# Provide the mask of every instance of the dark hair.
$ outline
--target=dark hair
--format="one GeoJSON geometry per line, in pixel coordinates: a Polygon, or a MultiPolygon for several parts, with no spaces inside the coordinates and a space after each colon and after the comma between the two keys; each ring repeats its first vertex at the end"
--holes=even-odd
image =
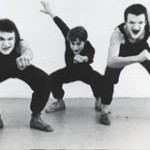
{"type": "Polygon", "coordinates": [[[83,26],[78,26],[73,28],[68,32],[67,36],[67,40],[70,41],[76,41],[77,37],[80,41],[84,41],[85,42],[87,40],[88,34],[86,30],[83,26]]]}
{"type": "Polygon", "coordinates": [[[124,20],[127,21],[127,15],[130,13],[136,15],[144,14],[147,22],[148,16],[148,15],[146,7],[142,6],[144,5],[138,4],[134,4],[132,5],[127,8],[126,9],[124,13],[124,20]]]}
{"type": "Polygon", "coordinates": [[[0,31],[5,32],[12,32],[10,33],[14,32],[15,34],[15,48],[17,45],[20,41],[20,35],[18,30],[14,22],[8,19],[0,19],[0,31]]]}

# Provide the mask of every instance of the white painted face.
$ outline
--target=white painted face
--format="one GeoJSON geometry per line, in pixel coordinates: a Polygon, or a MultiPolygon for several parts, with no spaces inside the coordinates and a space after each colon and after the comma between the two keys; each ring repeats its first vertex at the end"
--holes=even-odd
{"type": "Polygon", "coordinates": [[[70,46],[72,50],[74,53],[75,54],[79,54],[84,48],[85,42],[84,41],[80,41],[77,37],[76,41],[72,41],[74,42],[70,41],[70,46]]]}
{"type": "Polygon", "coordinates": [[[2,53],[4,55],[9,55],[11,53],[15,46],[15,33],[13,32],[4,32],[0,31],[0,53],[2,53]]]}
{"type": "Polygon", "coordinates": [[[126,26],[127,31],[130,38],[134,40],[138,39],[142,34],[143,34],[146,23],[146,19],[144,14],[137,15],[131,14],[129,13],[127,17],[126,26]]]}

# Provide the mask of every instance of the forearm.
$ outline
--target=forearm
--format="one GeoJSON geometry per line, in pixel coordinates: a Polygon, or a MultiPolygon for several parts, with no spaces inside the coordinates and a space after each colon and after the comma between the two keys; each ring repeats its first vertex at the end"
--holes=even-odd
{"type": "Polygon", "coordinates": [[[70,29],[69,28],[63,20],[57,16],[56,15],[53,19],[55,23],[61,31],[65,39],[66,39],[68,32],[70,29]]]}
{"type": "Polygon", "coordinates": [[[85,62],[89,64],[93,63],[94,56],[95,54],[95,49],[90,47],[91,48],[87,49],[87,51],[84,55],[86,61],[85,62]]]}
{"type": "Polygon", "coordinates": [[[121,68],[134,63],[139,63],[140,61],[138,57],[139,56],[130,56],[128,57],[115,57],[107,61],[107,66],[111,68],[121,68]]]}
{"type": "Polygon", "coordinates": [[[23,40],[22,42],[21,40],[17,48],[18,53],[22,56],[28,56],[26,57],[30,58],[31,61],[33,57],[33,53],[28,43],[28,42],[23,40]]]}
{"type": "Polygon", "coordinates": [[[29,57],[31,61],[33,58],[33,52],[29,49],[25,50],[27,51],[22,51],[21,56],[28,56],[28,59],[29,57]]]}
{"type": "Polygon", "coordinates": [[[33,53],[30,48],[27,42],[24,41],[20,42],[20,43],[18,47],[18,52],[20,55],[17,59],[16,57],[16,62],[18,69],[22,71],[27,68],[27,67],[31,65],[31,61],[33,57],[33,53]]]}
{"type": "Polygon", "coordinates": [[[88,61],[85,61],[89,64],[93,63],[93,57],[89,56],[88,55],[86,60],[88,61]]]}
{"type": "Polygon", "coordinates": [[[86,63],[91,64],[93,62],[93,58],[92,58],[88,56],[83,56],[83,63],[86,63]]]}

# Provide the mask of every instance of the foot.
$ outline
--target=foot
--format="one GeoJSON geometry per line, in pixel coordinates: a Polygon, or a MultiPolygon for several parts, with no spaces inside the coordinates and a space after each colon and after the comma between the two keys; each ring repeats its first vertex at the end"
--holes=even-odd
{"type": "Polygon", "coordinates": [[[100,123],[104,125],[110,125],[111,123],[110,119],[109,118],[109,113],[107,113],[101,112],[100,115],[100,123]]]}
{"type": "Polygon", "coordinates": [[[0,116],[0,129],[3,128],[3,122],[1,118],[1,114],[0,116]]]}
{"type": "Polygon", "coordinates": [[[60,111],[67,109],[66,108],[64,101],[63,100],[60,102],[53,102],[52,105],[51,105],[47,108],[45,110],[46,113],[50,113],[60,111]]]}
{"type": "Polygon", "coordinates": [[[31,119],[30,123],[30,127],[35,129],[44,131],[48,132],[52,132],[53,131],[52,127],[44,122],[39,115],[35,116],[32,116],[31,119]]]}

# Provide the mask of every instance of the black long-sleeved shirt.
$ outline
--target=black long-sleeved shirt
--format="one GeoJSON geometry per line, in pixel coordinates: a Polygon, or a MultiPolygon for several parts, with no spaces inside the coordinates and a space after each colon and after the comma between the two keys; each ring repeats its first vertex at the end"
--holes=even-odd
{"type": "MultiPolygon", "coordinates": [[[[69,65],[73,65],[74,63],[73,64],[73,59],[75,55],[71,49],[70,46],[70,44],[67,39],[67,35],[69,30],[70,30],[68,26],[58,17],[56,17],[58,16],[54,17],[54,21],[61,31],[64,36],[65,40],[66,47],[65,56],[65,61],[67,66],[69,65]]],[[[92,45],[91,45],[89,41],[86,41],[85,46],[84,44],[84,48],[80,53],[80,55],[85,56],[89,57],[88,58],[88,62],[84,62],[88,64],[89,64],[93,62],[94,54],[95,54],[95,50],[92,45]]]]}

